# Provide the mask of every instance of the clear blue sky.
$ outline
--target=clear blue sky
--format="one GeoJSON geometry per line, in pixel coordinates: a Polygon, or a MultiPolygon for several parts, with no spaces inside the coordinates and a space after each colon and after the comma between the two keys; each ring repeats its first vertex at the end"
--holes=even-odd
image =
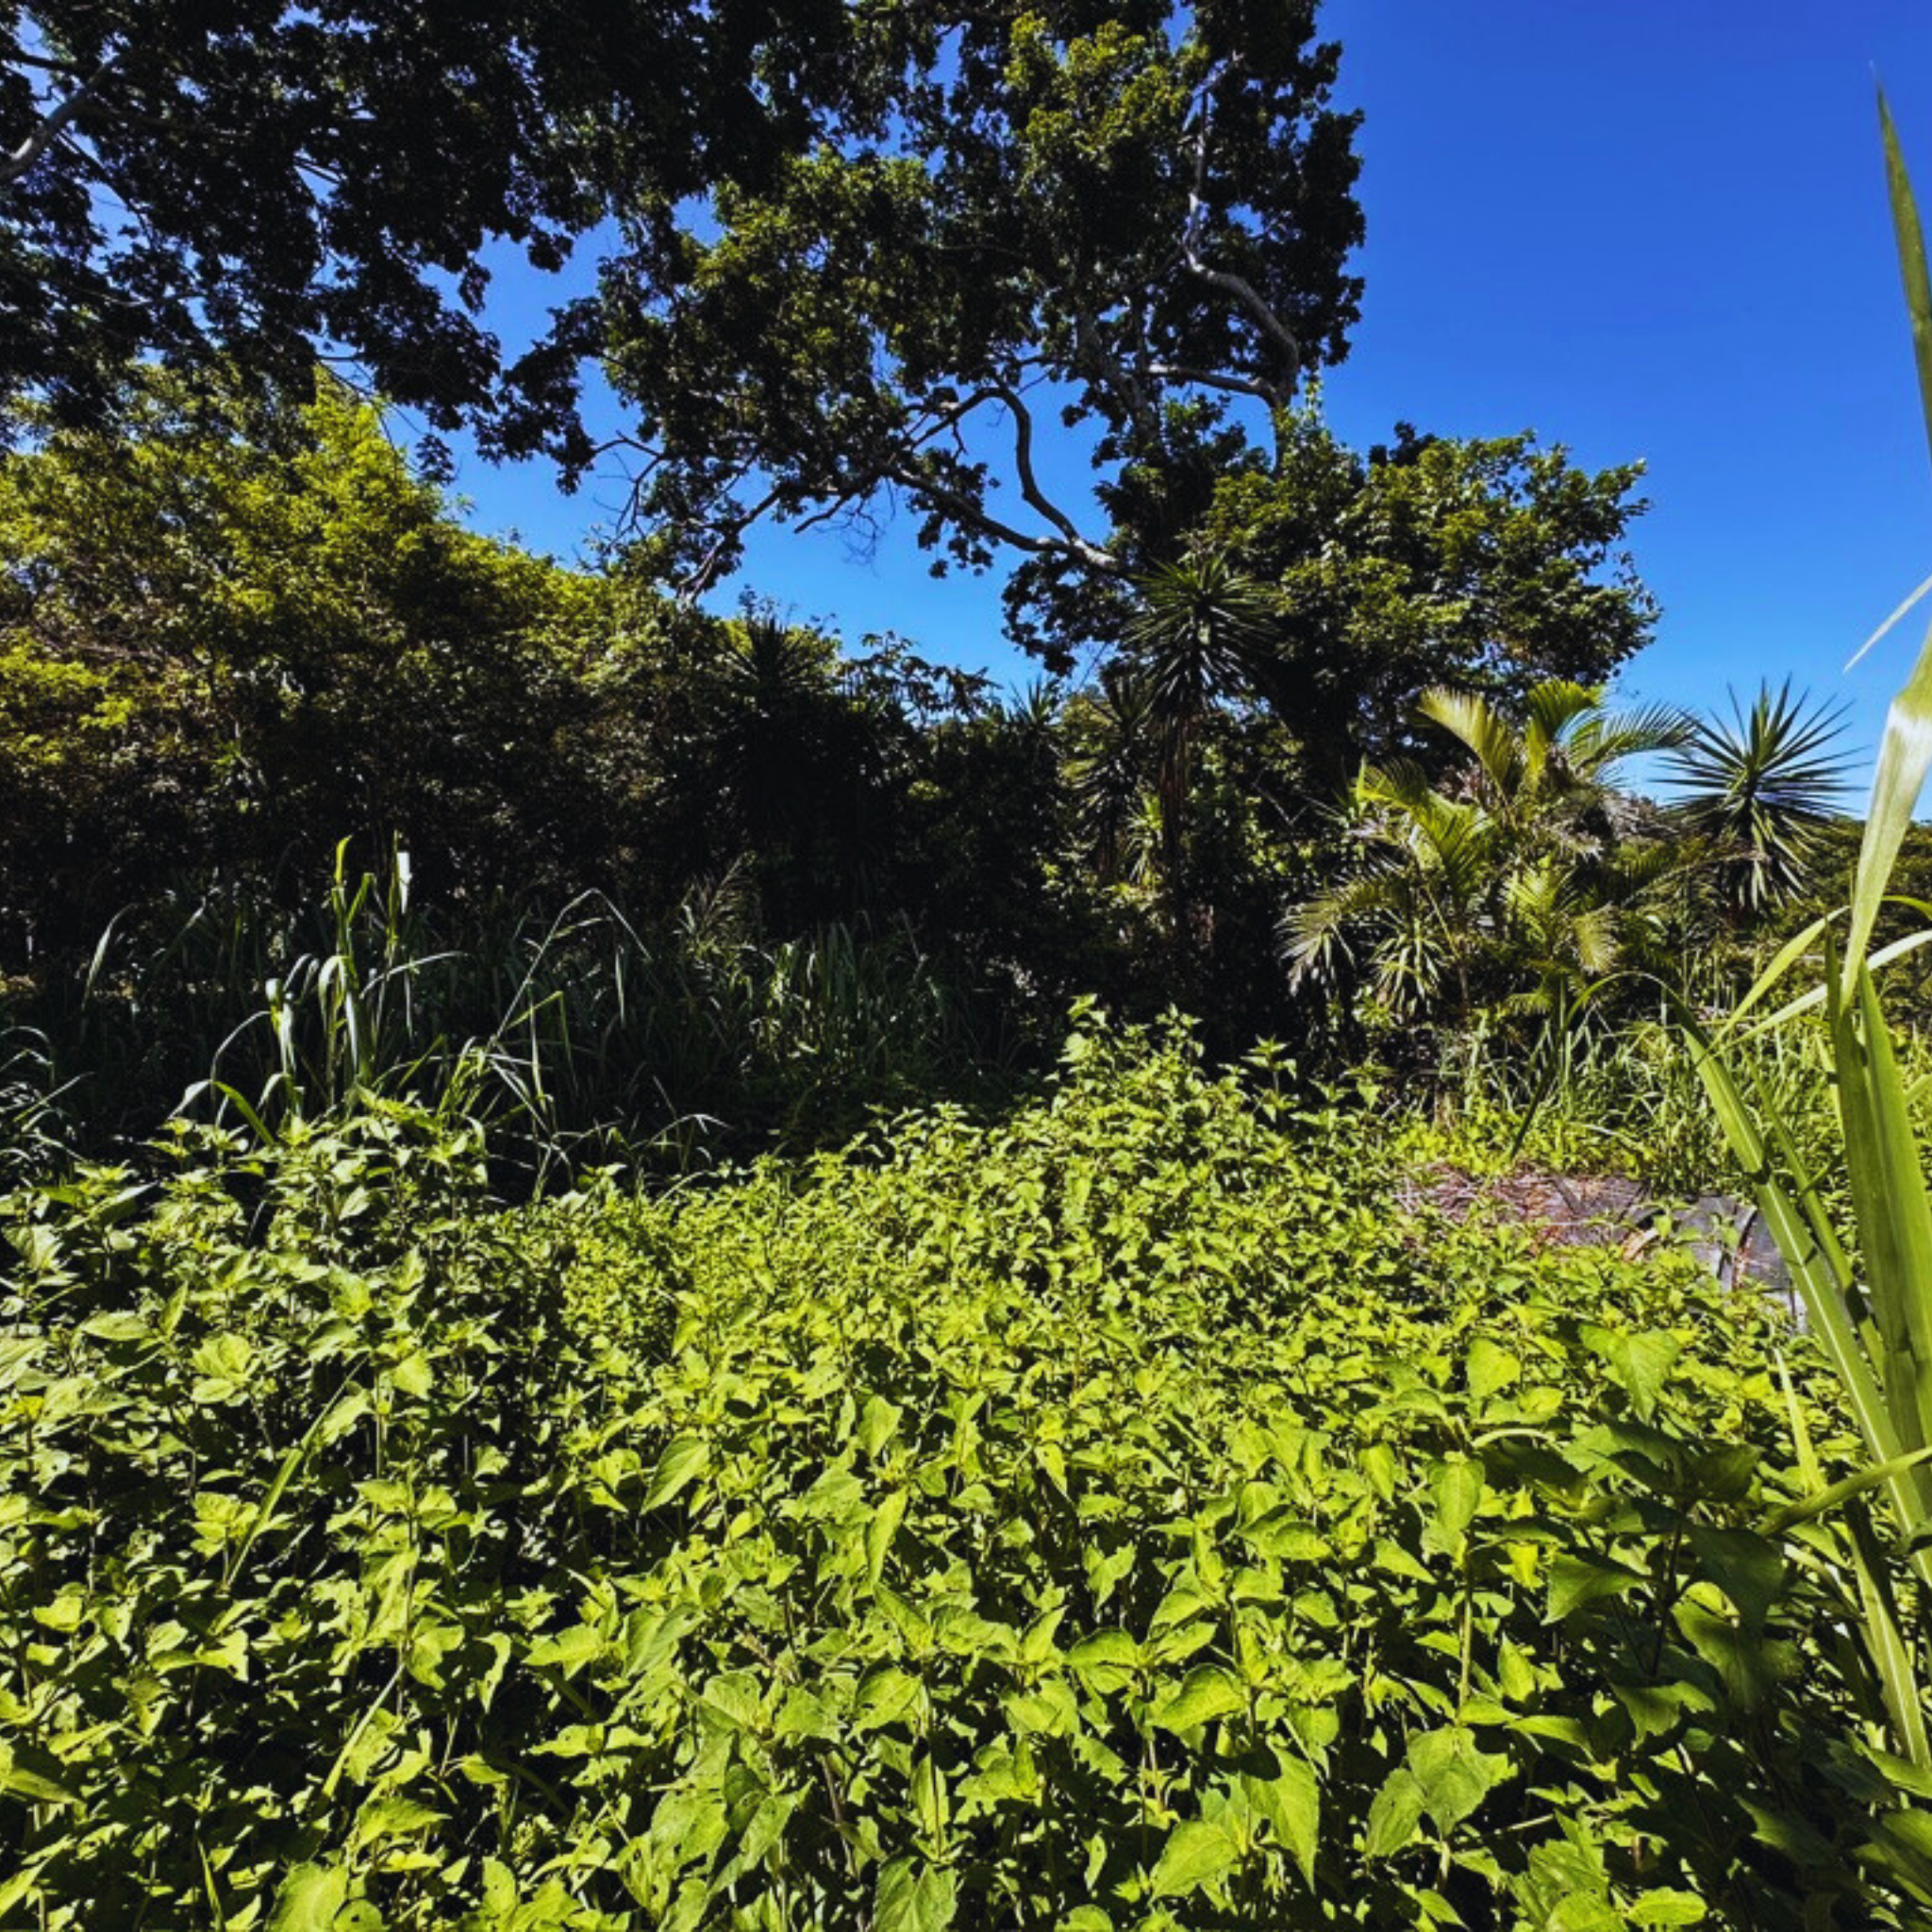
{"type": "MultiPolygon", "coordinates": [[[[1636,559],[1664,608],[1656,643],[1628,668],[1627,694],[1710,706],[1769,675],[1853,700],[1857,741],[1875,748],[1886,703],[1924,629],[1904,626],[1847,678],[1842,663],[1898,600],[1932,570],[1932,465],[1919,414],[1874,134],[1874,75],[1883,75],[1925,200],[1932,204],[1932,8],[1923,0],[1481,0],[1453,8],[1410,0],[1328,0],[1324,28],[1343,42],[1342,99],[1364,109],[1365,313],[1349,358],[1325,383],[1326,410],[1346,439],[1368,443],[1403,417],[1443,434],[1497,434],[1531,426],[1593,465],[1643,458],[1652,509],[1636,528],[1636,559]]],[[[930,579],[904,518],[868,561],[834,534],[758,533],[740,581],[853,638],[895,629],[929,655],[1019,682],[1032,668],[1001,639],[996,577],[930,579]]],[[[561,499],[540,469],[492,471],[470,461],[458,480],[476,522],[568,557],[619,498],[609,484],[561,499]]],[[[506,323],[529,296],[505,289],[506,323]]]]}

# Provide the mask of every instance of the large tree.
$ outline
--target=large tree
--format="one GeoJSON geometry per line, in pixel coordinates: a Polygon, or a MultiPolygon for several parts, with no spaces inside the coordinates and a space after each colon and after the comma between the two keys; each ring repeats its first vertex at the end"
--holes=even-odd
{"type": "Polygon", "coordinates": [[[877,8],[899,31],[874,37],[871,60],[820,146],[784,159],[763,186],[730,185],[688,217],[673,248],[658,237],[611,262],[606,285],[614,381],[636,408],[646,459],[636,508],[669,570],[696,589],[728,569],[754,517],[866,522],[903,497],[940,563],[987,564],[1002,550],[1022,562],[1009,596],[1016,623],[1050,659],[1064,660],[1080,621],[1041,628],[1037,615],[1056,583],[1118,582],[1175,557],[1223,470],[1271,438],[1307,373],[1341,358],[1360,291],[1347,260],[1360,235],[1353,116],[1331,106],[1340,49],[1315,38],[1315,0],[977,0],[877,8]],[[1056,423],[1086,432],[1099,491],[1057,490],[1042,446],[1056,423]]]}
{"type": "Polygon", "coordinates": [[[762,183],[779,156],[801,148],[855,68],[863,13],[840,0],[36,0],[0,7],[0,415],[17,426],[21,402],[41,397],[67,422],[110,413],[129,358],[207,359],[303,380],[322,349],[354,359],[390,398],[418,407],[441,429],[467,419],[507,451],[548,447],[573,468],[591,454],[575,405],[579,360],[599,342],[593,302],[562,305],[550,332],[522,354],[504,348],[484,324],[490,264],[513,250],[548,271],[621,202],[632,221],[628,255],[648,260],[672,206],[726,176],[762,183]]]}
{"type": "Polygon", "coordinates": [[[1415,734],[1415,703],[1429,686],[1449,681],[1510,708],[1522,707],[1541,680],[1603,685],[1648,641],[1657,613],[1625,546],[1630,524],[1646,507],[1635,494],[1642,466],[1629,463],[1592,473],[1527,434],[1484,439],[1441,438],[1400,425],[1392,441],[1362,453],[1347,448],[1310,408],[1283,420],[1275,458],[1230,465],[1216,481],[1211,503],[1199,525],[1200,539],[1270,590],[1277,608],[1270,653],[1255,655],[1252,682],[1302,745],[1304,770],[1323,791],[1350,780],[1358,762],[1429,749],[1415,734]]]}

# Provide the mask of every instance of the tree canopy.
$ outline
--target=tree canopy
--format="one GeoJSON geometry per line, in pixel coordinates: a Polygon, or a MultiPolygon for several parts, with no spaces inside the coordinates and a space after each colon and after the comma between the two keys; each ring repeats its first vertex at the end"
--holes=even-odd
{"type": "MultiPolygon", "coordinates": [[[[683,225],[676,244],[619,259],[608,280],[612,375],[648,455],[636,508],[668,572],[699,588],[730,568],[747,525],[759,515],[869,525],[896,498],[908,503],[939,564],[985,565],[1005,551],[1020,563],[1008,603],[1024,632],[1054,582],[1121,577],[1173,558],[1225,465],[1242,458],[1311,372],[1342,357],[1361,290],[1348,260],[1361,235],[1352,115],[1331,104],[1341,50],[1316,38],[1314,0],[1208,0],[1185,10],[1161,0],[1051,0],[1047,5],[937,6],[908,12],[826,141],[783,159],[760,188],[727,183],[683,225]],[[1056,421],[1089,437],[1099,503],[1056,495],[1041,446],[1056,421]]],[[[1034,639],[1055,656],[1066,645],[1062,625],[1034,639]]]]}
{"type": "Polygon", "coordinates": [[[522,353],[504,347],[483,319],[491,269],[511,249],[538,271],[558,269],[578,239],[623,204],[632,255],[647,251],[665,210],[724,177],[757,182],[805,142],[850,66],[858,13],[838,0],[31,0],[0,8],[0,410],[40,396],[69,424],[111,414],[127,360],[147,355],[305,378],[319,352],[341,352],[391,398],[421,408],[439,430],[473,422],[488,445],[516,452],[546,447],[574,470],[591,448],[575,408],[579,362],[598,345],[594,300],[561,305],[545,337],[522,353]]]}

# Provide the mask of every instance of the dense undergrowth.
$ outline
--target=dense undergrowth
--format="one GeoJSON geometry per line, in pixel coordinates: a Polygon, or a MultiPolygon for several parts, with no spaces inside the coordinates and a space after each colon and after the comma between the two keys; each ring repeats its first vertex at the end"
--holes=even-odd
{"type": "Polygon", "coordinates": [[[1860,1457],[1807,1342],[1681,1258],[1542,1249],[1507,1227],[1416,1218],[1398,1207],[1385,1124],[1356,1095],[1296,1101],[1267,1059],[1212,1078],[1181,1035],[1124,1035],[1087,1016],[1050,1093],[996,1120],[929,1109],[846,1150],[641,1198],[607,1182],[514,1211],[492,1206],[479,1134],[393,1102],[292,1124],[277,1141],[181,1126],[157,1181],[111,1167],[12,1195],[0,1390],[0,1924],[75,1927],[1840,1927],[1921,1924],[1932,1900],[1932,1840],[1914,1775],[1877,1747],[1883,1708],[1858,1647],[1843,1518],[1796,1512],[1795,1416],[1834,1477],[1860,1457]]]}
{"type": "Polygon", "coordinates": [[[587,891],[550,910],[509,895],[458,915],[425,908],[412,896],[409,855],[396,850],[377,871],[358,870],[341,847],[327,886],[309,905],[283,908],[245,879],[214,879],[133,910],[107,929],[90,959],[0,992],[0,1177],[41,1170],[75,1155],[136,1158],[160,1124],[179,1115],[275,1134],[290,1123],[327,1116],[362,1092],[421,1103],[453,1126],[487,1126],[492,1178],[504,1192],[538,1193],[581,1170],[619,1161],[660,1176],[767,1149],[794,1152],[848,1139],[874,1111],[941,1096],[983,1098],[1008,1091],[1026,1052],[1021,1028],[924,954],[908,927],[827,923],[783,941],[754,938],[730,879],[654,920],[636,919],[606,895],[587,891]]]}

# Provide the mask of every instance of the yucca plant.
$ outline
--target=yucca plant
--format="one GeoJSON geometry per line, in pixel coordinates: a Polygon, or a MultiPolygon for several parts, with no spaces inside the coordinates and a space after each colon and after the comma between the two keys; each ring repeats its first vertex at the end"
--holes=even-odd
{"type": "MultiPolygon", "coordinates": [[[[1873,970],[1932,934],[1920,934],[1874,955],[1869,949],[1890,873],[1932,759],[1932,633],[1890,710],[1856,873],[1841,954],[1829,919],[1815,923],[1784,948],[1722,1030],[1686,1025],[1698,1074],[1803,1295],[1811,1324],[1841,1381],[1872,1462],[1866,1471],[1817,1494],[1807,1512],[1840,1511],[1857,1585],[1865,1642],[1897,1748],[1922,1771],[1932,1770],[1924,1679],[1928,1604],[1932,1599],[1932,1203],[1904,1080],[1873,970]],[[1772,1019],[1823,1005],[1840,1115],[1843,1174],[1852,1204],[1857,1257],[1842,1243],[1820,1188],[1777,1107],[1757,1083],[1738,1076],[1731,1049],[1740,1024],[1799,960],[1823,946],[1823,981],[1772,1019]],[[1918,1604],[1901,1602],[1867,1499],[1881,1490],[1890,1500],[1902,1550],[1917,1581],[1918,1604]]],[[[1884,97],[1879,108],[1889,186],[1928,434],[1932,438],[1932,284],[1915,197],[1884,97]]]]}
{"type": "Polygon", "coordinates": [[[1747,709],[1733,695],[1729,719],[1699,719],[1669,765],[1674,812],[1712,851],[1714,882],[1725,919],[1749,918],[1798,894],[1808,883],[1821,832],[1839,808],[1845,788],[1844,706],[1809,702],[1786,680],[1778,689],[1762,685],[1747,709]]]}

